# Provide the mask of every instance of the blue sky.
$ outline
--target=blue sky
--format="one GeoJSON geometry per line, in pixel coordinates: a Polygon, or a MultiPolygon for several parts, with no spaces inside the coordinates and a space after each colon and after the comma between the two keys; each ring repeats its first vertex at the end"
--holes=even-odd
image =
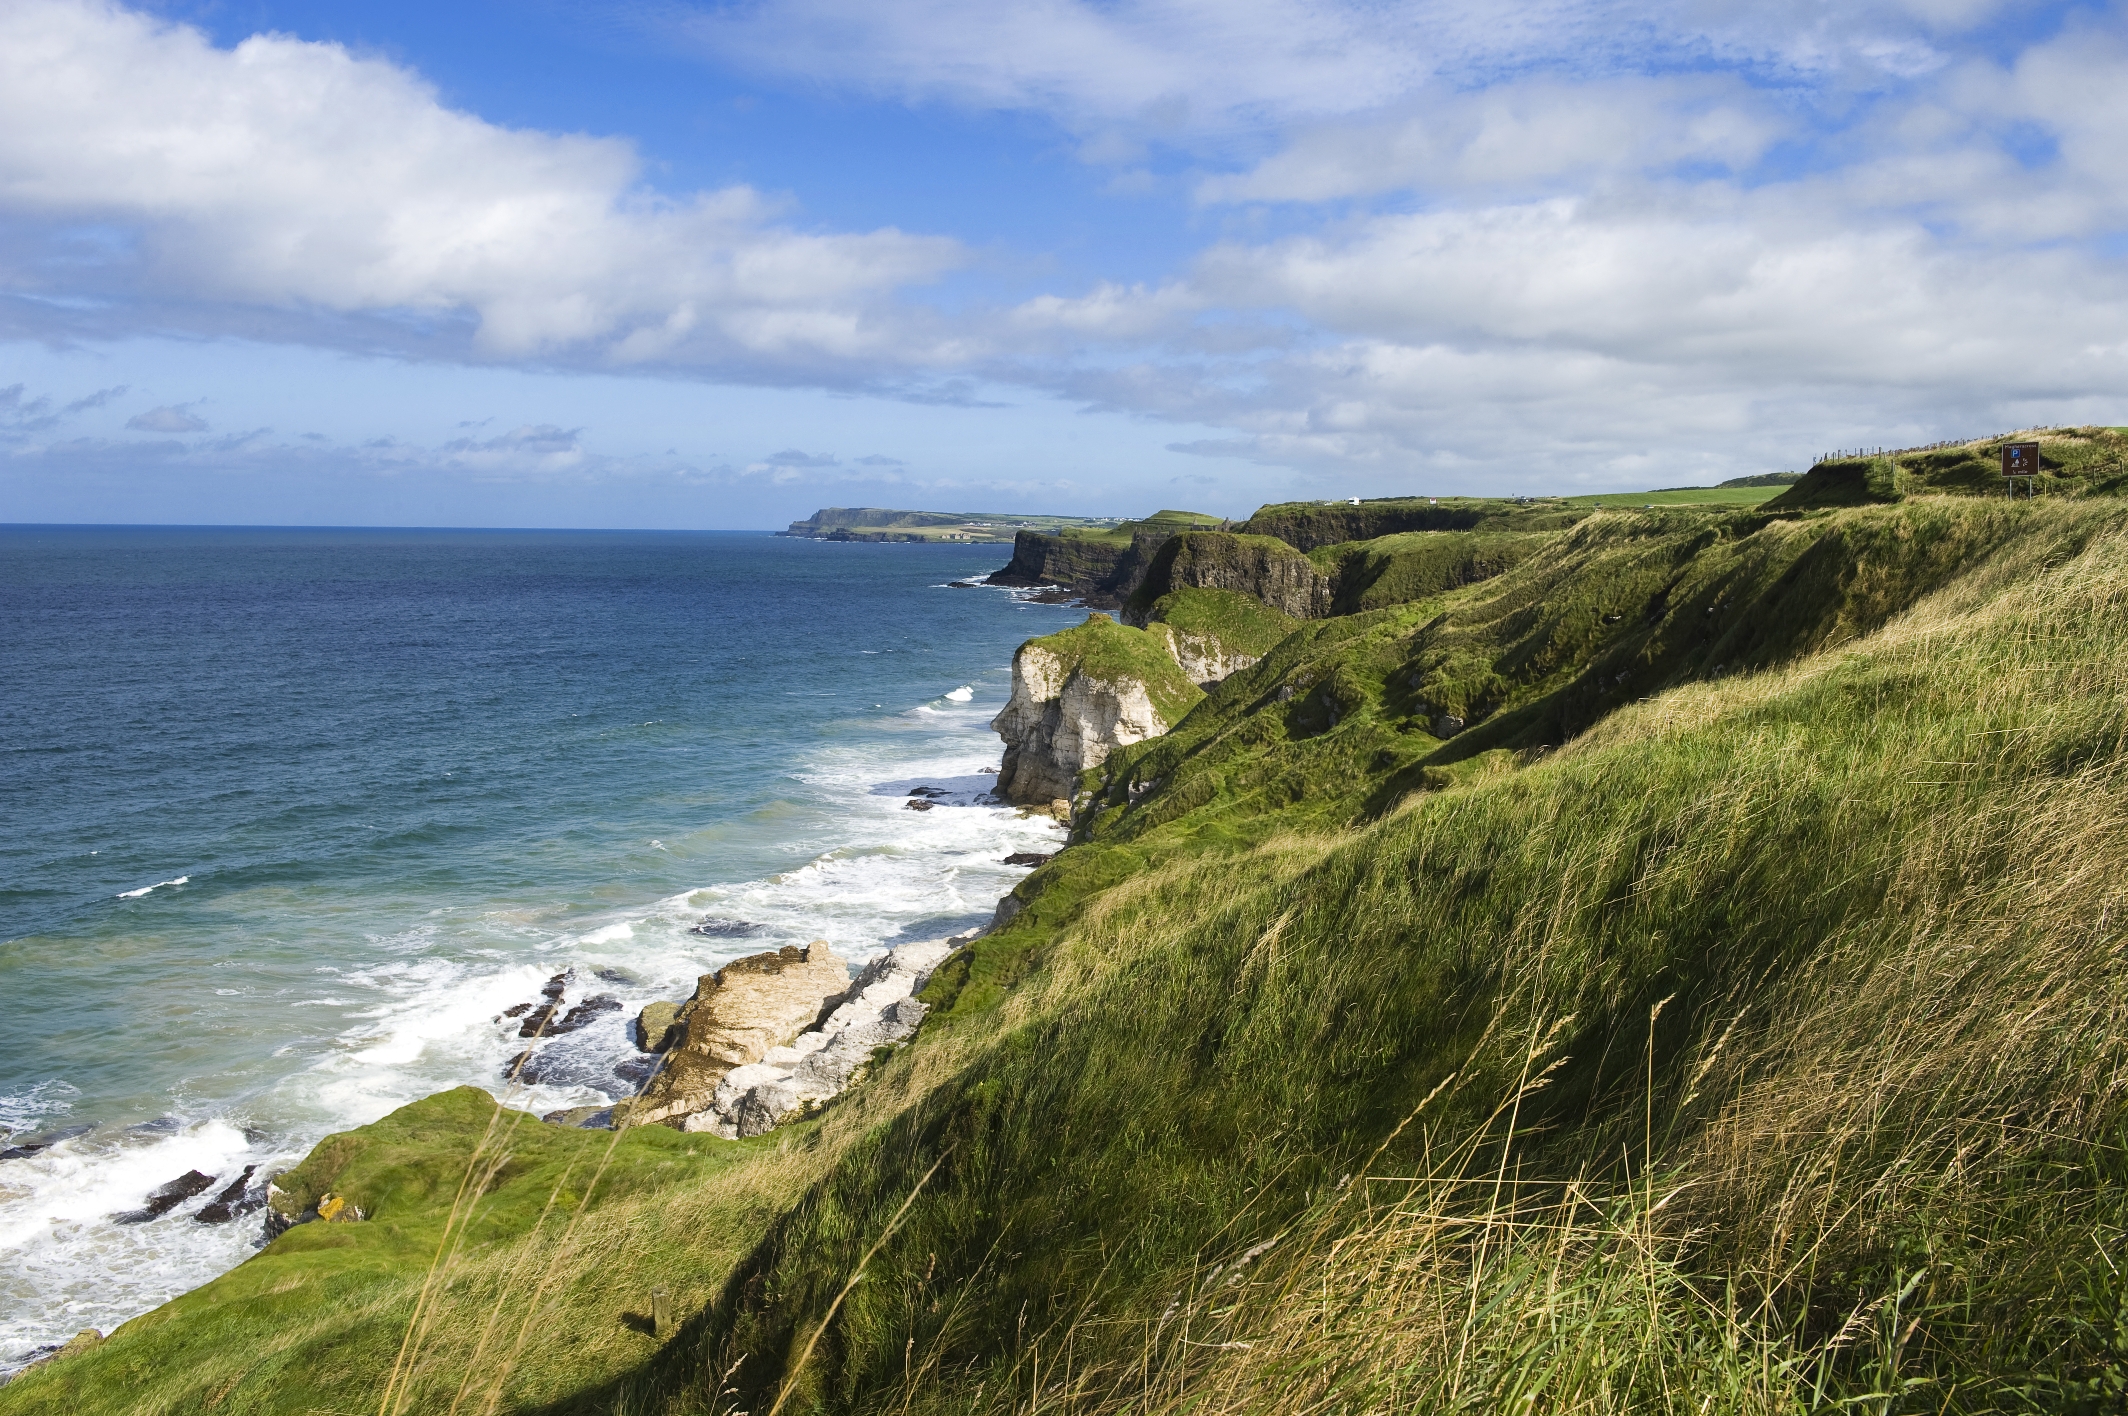
{"type": "Polygon", "coordinates": [[[1309,0],[759,0],[755,3],[392,3],[10,0],[0,7],[0,521],[771,527],[829,503],[1128,514],[1177,505],[1235,514],[1284,497],[1632,489],[1799,467],[1815,451],[2084,421],[2127,422],[2128,26],[2119,7],[1924,0],[1390,5],[1309,0]]]}

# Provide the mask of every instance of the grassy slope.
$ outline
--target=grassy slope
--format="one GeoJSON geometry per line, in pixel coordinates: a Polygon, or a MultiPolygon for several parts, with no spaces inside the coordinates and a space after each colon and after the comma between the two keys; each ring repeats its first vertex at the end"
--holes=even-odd
{"type": "MultiPolygon", "coordinates": [[[[1184,849],[1180,816],[1137,836],[1118,818],[1064,859],[1133,850],[1150,868],[1095,896],[1052,865],[1056,909],[1021,932],[1025,973],[1010,990],[944,977],[937,1037],[973,1060],[867,1139],[777,1230],[723,1301],[634,1388],[634,1409],[707,1409],[693,1374],[743,1354],[741,1405],[771,1392],[844,1281],[934,1163],[939,1164],[800,1372],[801,1409],[1006,1409],[1042,1386],[1069,1408],[1134,1407],[1182,1376],[1272,1410],[1338,1386],[1431,1405],[1454,1383],[1481,1406],[1545,1370],[1616,1408],[1791,1405],[1812,1380],[1842,1394],[1920,1379],[1934,1405],[1972,1406],[2106,1374],[2116,1291],[2088,1227],[2126,1218],[2116,1151],[2124,989],[2104,940],[2128,855],[2118,783],[2128,672],[2128,555],[2121,508],[1963,504],[1861,510],[1744,528],[1699,550],[1701,590],[1788,585],[1809,636],[1766,673],[1677,686],[1539,758],[1439,753],[1441,777],[1381,811],[1358,788],[1219,850],[1184,849]],[[1370,1311],[1379,1283],[1322,1295],[1278,1365],[1162,1328],[1184,1312],[1203,1337],[1266,1342],[1298,1318],[1289,1297],[1365,1253],[1395,1282],[1449,1300],[1428,1310],[1370,1311]],[[1516,1214],[1568,1214],[1529,1252],[1502,1236],[1492,1271],[1441,1212],[1500,1216],[1505,1194],[1516,1214]],[[1207,1268],[1277,1234],[1347,1238],[1346,1247],[1292,1240],[1257,1287],[1191,1302],[1207,1268]],[[1586,1321],[1530,1330],[1523,1310],[1550,1290],[1588,1299],[1586,1321]],[[1368,1155],[1451,1072],[1456,1081],[1369,1166],[1368,1155]],[[1473,1294],[1508,1303],[1514,1325],[1468,1321],[1473,1294]],[[1343,1199],[1343,1174],[1408,1177],[1343,1199]],[[1607,1332],[1617,1351],[1568,1359],[1575,1341],[1607,1332]],[[1344,811],[1350,828],[1278,834],[1344,811]],[[1631,1258],[1625,1298],[1604,1278],[1631,1258]]],[[[1395,609],[1332,625],[1381,663],[1420,616],[1395,609]]],[[[1377,733],[1396,710],[1392,689],[1298,743],[1377,733]]],[[[1297,664],[1283,646],[1248,687],[1261,690],[1297,664]]],[[[1261,720],[1214,693],[1198,717],[1261,720]]],[[[1763,596],[1738,603],[1723,633],[1742,632],[1763,596]]],[[[1189,779],[1182,763],[1141,814],[1189,779]]],[[[1694,625],[1692,653],[1723,638],[1694,625]]]]}
{"type": "Polygon", "coordinates": [[[1217,640],[1229,652],[1260,656],[1272,648],[1298,625],[1298,621],[1250,596],[1233,590],[1184,588],[1161,595],[1146,608],[1148,622],[1164,623],[1185,635],[1204,636],[1217,640]]]}
{"type": "Polygon", "coordinates": [[[1412,532],[1322,547],[1308,553],[1310,559],[1335,585],[1332,614],[1351,614],[1419,600],[1500,574],[1556,538],[1558,532],[1412,532]]]}
{"type": "MultiPolygon", "coordinates": [[[[2124,985],[2104,944],[2123,871],[2120,791],[2128,565],[2118,502],[1925,500],[1783,518],[1689,512],[1597,517],[1489,582],[1297,630],[1264,663],[1218,687],[1170,736],[1112,758],[1112,782],[1158,781],[1135,807],[1116,802],[1020,889],[1030,908],[939,975],[924,1036],[818,1122],[730,1162],[714,1184],[652,1185],[592,1208],[609,1248],[563,1262],[537,1326],[573,1356],[527,1375],[492,1354],[470,1363],[490,1289],[526,1290],[512,1266],[552,1243],[498,1235],[444,1309],[460,1366],[510,1375],[513,1409],[582,1386],[571,1410],[708,1410],[729,1360],[745,1406],[773,1390],[864,1253],[932,1164],[945,1158],[800,1371],[798,1409],[1007,1410],[1044,1387],[1052,1409],[1167,1409],[1183,1391],[1207,1409],[1503,1407],[1536,1384],[1549,1407],[1767,1409],[1907,1383],[1929,1409],[2104,1396],[2128,1299],[2091,1242],[2128,1223],[2114,1149],[2124,985]],[[651,1344],[617,1320],[625,1299],[659,1273],[693,1296],[715,1289],[765,1220],[803,1194],[714,1305],[648,1368],[610,1380],[651,1344]],[[1443,743],[1419,701],[1462,708],[1478,726],[1443,743]],[[1456,1079],[1370,1163],[1369,1153],[1451,1071],[1456,1079]],[[1213,1267],[1284,1234],[1245,1274],[1213,1267]]],[[[219,1410],[303,1410],[310,1365],[346,1383],[335,1409],[373,1409],[425,1240],[388,1252],[392,1213],[367,1226],[292,1234],[236,1273],[0,1396],[0,1410],[195,1410],[221,1377],[261,1363],[219,1410]],[[333,1305],[274,1295],[273,1263],[294,1243],[333,1305]]],[[[453,1174],[440,1136],[419,1164],[453,1174]]]]}
{"type": "Polygon", "coordinates": [[[1640,508],[1651,506],[1713,505],[1747,507],[1759,505],[1783,490],[1780,485],[1768,486],[1725,486],[1710,488],[1675,488],[1644,492],[1579,495],[1562,499],[1571,507],[1640,508]]]}

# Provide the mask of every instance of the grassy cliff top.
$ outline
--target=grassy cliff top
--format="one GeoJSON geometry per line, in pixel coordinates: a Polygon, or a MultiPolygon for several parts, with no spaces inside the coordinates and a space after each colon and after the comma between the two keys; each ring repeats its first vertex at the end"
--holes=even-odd
{"type": "Polygon", "coordinates": [[[1159,639],[1142,630],[1123,625],[1104,613],[1091,613],[1082,625],[1028,641],[1022,649],[1039,648],[1062,660],[1068,673],[1075,671],[1102,682],[1117,683],[1142,682],[1152,702],[1170,726],[1179,722],[1204,696],[1203,690],[1184,675],[1159,639]]]}
{"type": "Polygon", "coordinates": [[[1217,640],[1228,654],[1263,655],[1299,626],[1299,621],[1249,595],[1231,590],[1184,587],[1160,596],[1149,606],[1148,623],[1163,623],[1186,635],[1205,635],[1217,640]]]}
{"type": "Polygon", "coordinates": [[[803,538],[819,538],[838,532],[894,532],[912,539],[970,539],[1011,541],[1020,529],[1055,534],[1071,531],[1107,532],[1118,524],[1117,519],[1017,513],[941,512],[891,509],[830,507],[817,510],[812,517],[792,522],[784,535],[803,538]]]}
{"type": "Polygon", "coordinates": [[[1219,517],[1186,511],[1162,510],[1150,516],[1097,526],[1066,526],[1058,528],[1053,534],[1075,539],[1099,539],[1121,547],[1128,547],[1134,535],[1142,531],[1172,532],[1197,529],[1217,529],[1226,523],[1219,517]]]}

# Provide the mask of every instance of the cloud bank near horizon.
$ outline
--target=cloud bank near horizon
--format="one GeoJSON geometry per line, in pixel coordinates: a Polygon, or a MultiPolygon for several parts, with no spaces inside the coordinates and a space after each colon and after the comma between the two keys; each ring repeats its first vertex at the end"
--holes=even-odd
{"type": "MultiPolygon", "coordinates": [[[[1033,252],[990,251],[917,204],[890,225],[837,231],[806,221],[802,201],[747,184],[665,191],[635,140],[504,126],[452,107],[407,64],[281,33],[232,43],[106,0],[24,0],[0,13],[0,312],[11,340],[89,346],[147,336],[275,342],[452,367],[495,366],[997,407],[1009,389],[1143,422],[1148,444],[1224,476],[1252,467],[1295,490],[1531,490],[1770,470],[1827,444],[1915,441],[2042,422],[2116,421],[2128,365],[2128,163],[2123,12],[1960,0],[1860,4],[1427,3],[1398,7],[1288,0],[1043,0],[1007,8],[956,0],[778,0],[627,15],[704,64],[836,100],[1032,118],[1119,193],[1103,218],[1180,230],[1193,247],[1160,278],[1054,284],[1033,252]]],[[[184,460],[240,455],[190,404],[168,402],[95,439],[62,435],[55,406],[0,428],[13,464],[179,444],[184,460]]],[[[428,445],[436,475],[564,478],[615,465],[567,416],[493,447],[428,445]]],[[[856,474],[859,459],[786,458],[788,438],[740,460],[793,487],[856,474]]]]}

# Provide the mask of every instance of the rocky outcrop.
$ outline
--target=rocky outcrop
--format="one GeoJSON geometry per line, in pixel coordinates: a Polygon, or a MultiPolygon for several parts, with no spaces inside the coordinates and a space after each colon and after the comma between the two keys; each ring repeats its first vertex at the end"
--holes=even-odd
{"type": "Polygon", "coordinates": [[[934,968],[963,941],[951,939],[899,946],[871,961],[851,985],[847,997],[820,1026],[807,1030],[786,1045],[768,1049],[759,1061],[730,1070],[720,1081],[707,1109],[687,1116],[681,1129],[734,1139],[758,1135],[803,1114],[846,1089],[879,1048],[904,1041],[913,1034],[928,1009],[913,996],[934,968]]]}
{"type": "Polygon", "coordinates": [[[1012,697],[990,724],[1006,743],[996,794],[1009,801],[1041,805],[1073,797],[1080,772],[1100,765],[1115,748],[1165,733],[1202,694],[1178,669],[1162,641],[1097,614],[1077,629],[1025,643],[1014,657],[1012,697]]]}
{"type": "Polygon", "coordinates": [[[1217,532],[1195,532],[1174,536],[1160,548],[1125,612],[1126,621],[1146,624],[1151,604],[1175,591],[1187,589],[1222,590],[1244,594],[1293,619],[1317,618],[1329,613],[1334,589],[1329,577],[1321,574],[1309,558],[1277,538],[1217,532]]]}
{"type": "Polygon", "coordinates": [[[1059,586],[1090,606],[1113,607],[1120,605],[1142,577],[1150,551],[1118,536],[1074,536],[1022,531],[1015,536],[1013,556],[1006,566],[986,577],[987,584],[1018,588],[1059,586]]]}
{"type": "Polygon", "coordinates": [[[796,945],[738,960],[702,977],[695,993],[678,1011],[666,1061],[640,1097],[627,1105],[625,1120],[629,1126],[659,1122],[678,1126],[686,1116],[709,1109],[720,1081],[734,1069],[759,1061],[770,1049],[790,1042],[839,1003],[851,986],[847,964],[822,940],[800,949],[796,945]]]}
{"type": "Polygon", "coordinates": [[[1023,530],[1015,536],[1013,559],[986,579],[988,584],[1021,588],[1053,586],[1064,588],[1090,608],[1119,609],[1142,584],[1158,552],[1173,537],[1194,528],[1224,524],[1213,518],[1187,512],[1163,511],[1142,521],[1125,522],[1110,531],[1051,534],[1023,530]]]}

